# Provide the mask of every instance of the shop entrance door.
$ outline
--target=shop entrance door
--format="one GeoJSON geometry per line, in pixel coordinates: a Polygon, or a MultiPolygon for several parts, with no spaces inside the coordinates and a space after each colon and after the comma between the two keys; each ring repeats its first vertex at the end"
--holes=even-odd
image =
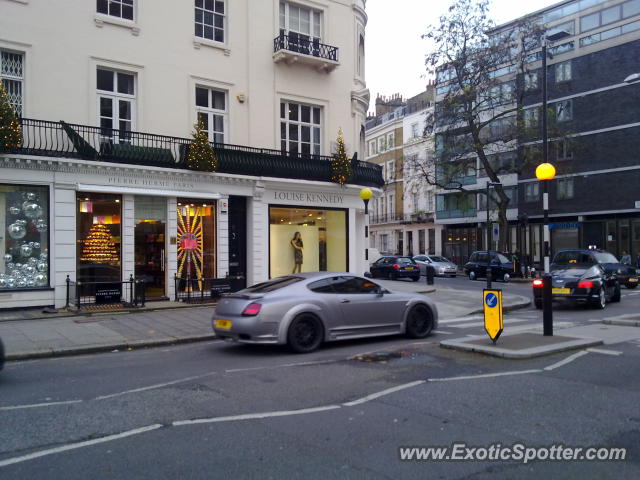
{"type": "Polygon", "coordinates": [[[165,291],[166,254],[165,238],[166,234],[166,199],[161,197],[135,197],[135,228],[134,232],[135,242],[135,280],[144,280],[146,289],[146,299],[166,299],[165,291]]]}

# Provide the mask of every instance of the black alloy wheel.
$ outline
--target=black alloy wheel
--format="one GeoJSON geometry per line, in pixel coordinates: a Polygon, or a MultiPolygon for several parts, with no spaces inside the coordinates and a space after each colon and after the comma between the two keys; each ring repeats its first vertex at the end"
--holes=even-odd
{"type": "Polygon", "coordinates": [[[422,304],[418,304],[411,308],[407,316],[406,323],[406,334],[411,338],[423,338],[429,335],[433,327],[433,315],[430,308],[426,305],[422,304]]]}
{"type": "Polygon", "coordinates": [[[301,314],[295,318],[289,328],[287,336],[288,345],[294,352],[301,353],[308,353],[313,351],[319,347],[323,340],[323,328],[321,323],[315,315],[307,314],[301,314]]]}
{"type": "Polygon", "coordinates": [[[593,308],[600,309],[604,309],[606,305],[606,298],[605,291],[603,286],[602,285],[599,289],[598,294],[598,298],[594,300],[592,300],[592,304],[593,308]]]}

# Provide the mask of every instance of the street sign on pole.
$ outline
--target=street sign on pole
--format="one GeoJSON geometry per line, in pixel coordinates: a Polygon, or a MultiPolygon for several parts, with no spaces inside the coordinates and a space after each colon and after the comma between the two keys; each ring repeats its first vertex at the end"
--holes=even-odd
{"type": "Polygon", "coordinates": [[[498,223],[493,223],[492,226],[492,232],[493,242],[497,242],[499,241],[500,233],[500,224],[498,223]]]}
{"type": "Polygon", "coordinates": [[[495,344],[503,329],[503,316],[502,293],[500,289],[490,290],[484,288],[483,293],[484,325],[485,330],[493,342],[495,344]]]}

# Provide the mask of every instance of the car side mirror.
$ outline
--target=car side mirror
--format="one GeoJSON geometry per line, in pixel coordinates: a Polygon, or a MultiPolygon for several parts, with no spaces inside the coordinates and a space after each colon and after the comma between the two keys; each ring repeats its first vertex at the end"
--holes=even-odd
{"type": "Polygon", "coordinates": [[[364,277],[369,278],[373,277],[372,276],[370,272],[368,271],[364,273],[364,277]]]}

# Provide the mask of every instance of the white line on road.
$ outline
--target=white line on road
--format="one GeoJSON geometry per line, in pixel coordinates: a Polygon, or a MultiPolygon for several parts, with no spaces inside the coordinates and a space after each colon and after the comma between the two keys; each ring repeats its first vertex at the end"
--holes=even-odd
{"type": "Polygon", "coordinates": [[[453,318],[449,319],[443,319],[439,320],[439,324],[448,324],[453,323],[470,321],[483,319],[483,316],[479,315],[469,315],[471,316],[453,318]]]}
{"type": "Polygon", "coordinates": [[[460,380],[464,380],[495,377],[517,375],[525,374],[538,373],[543,371],[539,369],[531,369],[531,370],[504,372],[487,374],[483,374],[464,376],[452,377],[434,378],[430,378],[426,381],[430,382],[453,381],[460,380]]]}
{"type": "Polygon", "coordinates": [[[148,426],[116,434],[81,442],[74,443],[33,453],[19,457],[10,458],[0,461],[0,467],[2,467],[31,460],[45,456],[85,447],[107,442],[116,440],[134,435],[145,433],[163,427],[159,424],[154,424],[148,426]]]}
{"type": "Polygon", "coordinates": [[[342,405],[349,407],[367,402],[386,395],[402,390],[426,383],[424,380],[419,380],[387,389],[379,392],[374,393],[353,401],[344,403],[342,405]]]}
{"type": "Polygon", "coordinates": [[[589,352],[602,354],[616,356],[622,355],[623,352],[619,351],[603,349],[595,348],[588,348],[587,351],[589,352]]]}
{"type": "Polygon", "coordinates": [[[52,402],[33,404],[20,405],[0,407],[0,411],[16,410],[21,409],[33,408],[54,406],[65,405],[79,403],[83,402],[83,400],[70,400],[68,401],[52,402]]]}
{"type": "Polygon", "coordinates": [[[588,353],[588,351],[584,350],[573,354],[562,360],[558,362],[544,368],[545,371],[550,371],[565,365],[588,353]]]}
{"type": "Polygon", "coordinates": [[[318,365],[331,363],[335,363],[337,360],[320,360],[318,361],[300,362],[296,363],[284,364],[269,366],[252,367],[233,369],[229,369],[225,370],[225,373],[234,373],[238,372],[259,370],[272,369],[301,366],[318,365]]]}
{"type": "Polygon", "coordinates": [[[338,405],[330,405],[328,406],[317,407],[297,410],[265,412],[261,413],[245,414],[231,416],[217,417],[189,420],[175,421],[171,423],[174,426],[191,425],[195,424],[227,422],[232,421],[258,419],[297,415],[327,411],[342,408],[338,405]]]}
{"type": "Polygon", "coordinates": [[[433,330],[432,332],[437,334],[441,334],[448,335],[453,334],[453,332],[449,332],[440,330],[433,330]]]}
{"type": "Polygon", "coordinates": [[[196,376],[188,377],[176,380],[169,382],[142,387],[112,394],[95,397],[94,400],[100,400],[107,399],[128,394],[132,393],[136,393],[149,390],[161,388],[172,385],[185,382],[199,379],[211,376],[216,374],[216,372],[212,372],[210,373],[196,376]]]}

